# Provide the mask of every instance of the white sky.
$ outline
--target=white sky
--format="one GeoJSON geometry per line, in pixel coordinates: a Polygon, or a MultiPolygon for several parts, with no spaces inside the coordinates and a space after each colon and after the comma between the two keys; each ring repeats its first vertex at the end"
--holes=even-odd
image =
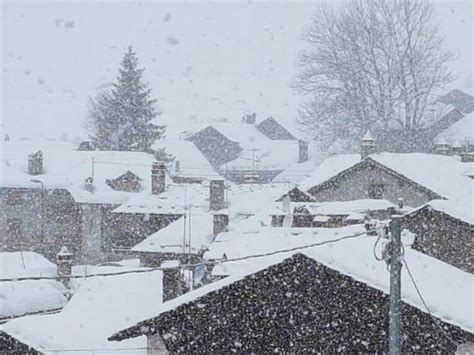
{"type": "MultiPolygon", "coordinates": [[[[187,126],[189,122],[221,118],[239,119],[245,110],[256,111],[261,120],[270,114],[290,124],[294,121],[299,98],[293,96],[288,84],[295,72],[294,61],[296,53],[301,46],[299,35],[302,28],[308,21],[314,8],[314,3],[289,1],[276,3],[259,1],[198,3],[160,2],[32,2],[2,2],[2,130],[28,136],[41,132],[41,136],[81,135],[87,98],[114,80],[121,57],[128,44],[133,44],[139,56],[140,64],[146,68],[145,75],[159,101],[164,120],[179,131],[187,126]],[[74,27],[66,27],[69,20],[74,27]]],[[[435,1],[435,6],[446,34],[446,45],[460,57],[452,68],[458,78],[453,86],[471,92],[474,85],[472,76],[473,56],[473,1],[435,1]]],[[[169,135],[173,133],[173,127],[169,127],[169,135]]]]}

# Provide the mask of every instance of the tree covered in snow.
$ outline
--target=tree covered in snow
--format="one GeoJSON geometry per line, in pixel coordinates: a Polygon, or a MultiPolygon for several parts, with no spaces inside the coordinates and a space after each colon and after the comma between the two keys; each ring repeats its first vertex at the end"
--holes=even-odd
{"type": "Polygon", "coordinates": [[[337,8],[321,5],[315,13],[309,26],[304,29],[302,36],[308,46],[299,54],[298,61],[299,72],[293,84],[296,92],[304,96],[305,100],[300,111],[300,123],[323,143],[330,145],[336,137],[346,139],[351,143],[370,128],[388,129],[393,128],[415,130],[423,126],[430,115],[429,105],[435,100],[434,95],[453,79],[446,66],[454,57],[443,48],[443,37],[435,20],[432,3],[421,0],[355,0],[341,4],[337,8]]]}
{"type": "MultiPolygon", "coordinates": [[[[153,143],[157,140],[163,138],[165,131],[165,126],[160,126],[153,123],[158,115],[156,108],[156,99],[151,99],[151,89],[143,82],[142,77],[144,69],[138,68],[138,58],[130,45],[122,60],[117,81],[110,92],[99,93],[95,98],[90,100],[88,125],[90,134],[90,138],[96,147],[101,150],[138,151],[151,152],[153,143]]],[[[163,155],[163,159],[168,157],[162,150],[158,155],[163,155]]]]}

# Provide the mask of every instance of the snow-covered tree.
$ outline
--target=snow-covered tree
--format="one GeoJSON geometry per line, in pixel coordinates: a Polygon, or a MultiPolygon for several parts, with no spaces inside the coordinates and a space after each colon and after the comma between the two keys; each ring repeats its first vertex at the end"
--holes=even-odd
{"type": "Polygon", "coordinates": [[[110,92],[102,92],[95,98],[90,100],[88,125],[91,139],[97,149],[104,150],[135,151],[151,152],[153,143],[164,136],[166,126],[159,126],[152,122],[157,118],[156,99],[151,99],[151,89],[143,82],[142,77],[144,69],[138,68],[138,58],[130,45],[122,60],[117,81],[110,92]]]}
{"type": "Polygon", "coordinates": [[[329,145],[337,138],[350,140],[360,137],[370,128],[395,128],[411,130],[421,128],[429,115],[429,104],[435,100],[434,95],[453,79],[446,66],[454,57],[443,49],[443,38],[434,17],[434,11],[431,3],[421,0],[354,0],[342,3],[338,8],[320,6],[313,16],[311,23],[303,32],[303,38],[307,45],[298,58],[299,73],[294,82],[295,91],[304,96],[305,102],[300,111],[300,121],[306,132],[311,131],[314,137],[324,138],[329,145]]]}

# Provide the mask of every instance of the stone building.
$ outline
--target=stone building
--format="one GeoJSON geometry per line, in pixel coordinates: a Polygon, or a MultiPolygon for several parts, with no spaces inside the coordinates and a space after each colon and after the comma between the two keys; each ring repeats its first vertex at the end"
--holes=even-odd
{"type": "Polygon", "coordinates": [[[474,246],[474,220],[472,206],[453,203],[453,201],[439,200],[434,200],[421,207],[403,216],[402,220],[404,227],[416,235],[414,243],[412,247],[420,251],[472,274],[474,274],[473,254],[474,246]]]}

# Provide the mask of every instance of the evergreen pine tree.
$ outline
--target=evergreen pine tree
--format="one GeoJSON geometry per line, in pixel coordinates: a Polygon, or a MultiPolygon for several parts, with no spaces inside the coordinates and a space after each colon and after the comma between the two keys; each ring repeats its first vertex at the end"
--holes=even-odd
{"type": "MultiPolygon", "coordinates": [[[[90,101],[89,122],[90,139],[99,150],[140,151],[153,153],[152,148],[153,143],[164,136],[166,126],[158,126],[151,122],[158,116],[155,108],[156,100],[151,98],[151,91],[142,80],[143,69],[138,68],[138,58],[130,46],[123,58],[117,79],[111,92],[101,93],[94,99],[90,101]]],[[[168,158],[163,150],[157,153],[164,160],[168,158]]]]}

